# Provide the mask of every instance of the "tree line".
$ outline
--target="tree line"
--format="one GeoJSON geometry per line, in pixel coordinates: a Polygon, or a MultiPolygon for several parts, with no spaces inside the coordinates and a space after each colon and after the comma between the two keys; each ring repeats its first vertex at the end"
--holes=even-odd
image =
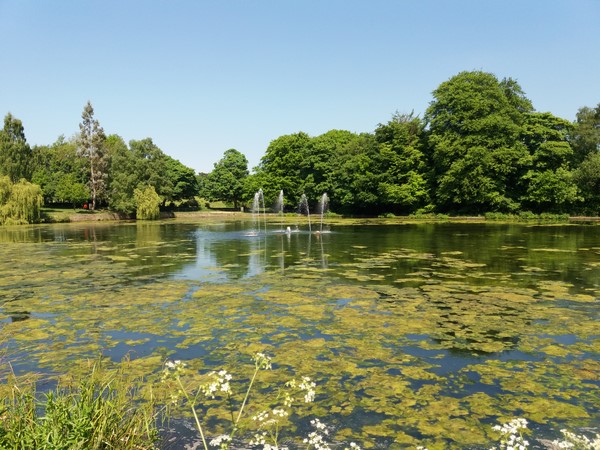
{"type": "Polygon", "coordinates": [[[281,188],[293,206],[304,193],[315,202],[324,191],[329,194],[331,210],[347,214],[379,215],[384,213],[405,214],[437,212],[455,214],[542,212],[597,215],[600,210],[600,106],[580,108],[573,123],[549,113],[536,111],[517,82],[510,78],[500,80],[493,74],[480,71],[460,72],[433,90],[433,98],[423,117],[397,113],[386,123],[379,124],[372,133],[354,133],[335,129],[314,138],[302,132],[279,137],[270,143],[258,167],[248,175],[245,157],[235,150],[229,150],[202,182],[209,195],[236,203],[249,199],[258,188],[262,188],[266,198],[276,199],[281,188]]]}
{"type": "MultiPolygon", "coordinates": [[[[130,141],[128,145],[117,135],[106,136],[89,102],[84,106],[79,134],[70,140],[61,137],[51,145],[30,147],[26,141],[22,122],[8,113],[0,134],[0,218],[14,217],[16,199],[22,190],[30,193],[29,205],[80,204],[87,202],[91,210],[101,206],[119,212],[145,218],[157,217],[160,209],[171,207],[197,207],[200,200],[227,202],[236,208],[250,203],[257,189],[262,189],[266,199],[276,199],[283,189],[288,209],[297,205],[302,193],[315,203],[322,193],[328,193],[331,209],[339,213],[364,215],[429,213],[478,214],[489,212],[515,213],[524,211],[598,215],[600,208],[600,106],[580,108],[574,122],[535,109],[517,82],[510,78],[500,80],[493,74],[481,71],[468,71],[457,74],[437,87],[424,116],[395,113],[388,122],[379,124],[373,132],[357,133],[341,130],[332,130],[314,138],[303,132],[280,136],[270,143],[258,166],[250,173],[246,156],[234,149],[227,150],[210,173],[200,174],[167,155],[148,138],[130,141]]],[[[36,220],[36,213],[14,219],[22,222],[36,220]]]]}

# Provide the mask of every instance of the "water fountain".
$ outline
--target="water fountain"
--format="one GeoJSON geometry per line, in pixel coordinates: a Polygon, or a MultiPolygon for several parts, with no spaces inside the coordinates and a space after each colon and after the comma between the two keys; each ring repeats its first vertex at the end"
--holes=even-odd
{"type": "Polygon", "coordinates": [[[312,232],[309,207],[307,198],[305,194],[302,194],[299,205],[299,211],[298,209],[299,214],[304,214],[304,211],[305,212],[308,218],[309,232],[312,232]]]}
{"type": "Polygon", "coordinates": [[[283,218],[284,198],[284,194],[283,190],[281,190],[277,199],[274,207],[274,211],[277,213],[280,219],[280,232],[282,233],[284,232],[283,228],[284,224],[283,218]]]}
{"type": "Polygon", "coordinates": [[[328,207],[329,199],[326,193],[323,193],[320,199],[319,204],[318,211],[320,215],[320,232],[323,233],[323,219],[328,207]]]}
{"type": "Polygon", "coordinates": [[[252,208],[253,230],[252,235],[256,235],[260,234],[261,230],[261,204],[262,206],[263,215],[264,231],[266,235],[266,214],[265,210],[264,197],[262,189],[259,189],[254,196],[252,208]]]}

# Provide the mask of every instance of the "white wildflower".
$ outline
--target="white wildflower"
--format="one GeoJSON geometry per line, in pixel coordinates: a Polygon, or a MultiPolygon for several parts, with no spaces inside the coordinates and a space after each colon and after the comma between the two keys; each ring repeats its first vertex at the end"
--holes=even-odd
{"type": "Polygon", "coordinates": [[[256,368],[266,370],[268,370],[272,368],[271,362],[271,358],[265,354],[261,352],[257,352],[253,357],[253,360],[255,363],[256,368]]]}
{"type": "Polygon", "coordinates": [[[307,403],[314,401],[315,395],[315,391],[316,383],[312,382],[309,377],[302,377],[302,381],[298,386],[301,390],[305,392],[304,401],[307,403]]]}
{"type": "Polygon", "coordinates": [[[210,445],[215,447],[219,447],[222,449],[227,449],[228,445],[231,441],[231,436],[226,434],[225,434],[218,436],[213,439],[210,441],[210,445]]]}

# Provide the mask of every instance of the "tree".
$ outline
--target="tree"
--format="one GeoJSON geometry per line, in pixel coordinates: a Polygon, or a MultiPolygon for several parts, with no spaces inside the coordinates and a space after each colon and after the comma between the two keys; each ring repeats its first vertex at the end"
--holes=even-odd
{"type": "Polygon", "coordinates": [[[369,133],[363,133],[348,143],[342,150],[337,161],[332,177],[332,189],[329,195],[331,202],[331,208],[353,214],[375,214],[383,211],[381,205],[379,193],[380,168],[382,167],[377,142],[374,135],[369,133]]]}
{"type": "Polygon", "coordinates": [[[525,114],[532,108],[516,82],[510,79],[499,82],[493,74],[477,71],[460,73],[440,85],[433,93],[434,99],[427,110],[426,117],[429,129],[429,138],[434,166],[435,200],[440,209],[468,212],[481,212],[489,210],[513,211],[519,208],[519,196],[518,183],[530,162],[529,151],[520,139],[525,114]]]}
{"type": "Polygon", "coordinates": [[[110,159],[110,167],[108,181],[108,190],[107,190],[109,206],[112,210],[127,214],[133,214],[136,209],[136,204],[134,198],[134,191],[140,182],[139,175],[136,168],[136,159],[134,154],[127,146],[121,137],[117,135],[111,135],[106,138],[105,146],[110,159]]]}
{"type": "Polygon", "coordinates": [[[134,197],[136,205],[136,218],[143,220],[154,220],[160,218],[160,208],[161,198],[156,192],[153,186],[146,185],[146,186],[134,189],[134,197]]]}
{"type": "Polygon", "coordinates": [[[284,190],[286,197],[294,202],[298,202],[305,191],[306,182],[303,176],[307,171],[302,169],[306,164],[306,159],[310,152],[311,140],[310,136],[302,131],[294,134],[280,136],[272,141],[261,159],[257,172],[261,174],[264,184],[262,188],[264,192],[265,198],[277,198],[279,191],[284,190]]]}
{"type": "Polygon", "coordinates": [[[600,214],[600,152],[591,152],[574,172],[574,180],[579,189],[584,200],[583,207],[585,213],[596,215],[600,214]]]}
{"type": "Polygon", "coordinates": [[[595,108],[583,107],[579,109],[571,136],[571,142],[574,152],[574,160],[576,164],[579,164],[587,158],[591,153],[600,152],[600,103],[595,108]]]}
{"type": "Polygon", "coordinates": [[[24,224],[38,222],[40,219],[43,200],[41,188],[37,185],[31,183],[23,179],[16,183],[12,183],[8,176],[0,176],[0,224],[24,224]]]}
{"type": "Polygon", "coordinates": [[[523,177],[524,193],[522,197],[523,202],[539,212],[548,211],[562,212],[581,199],[570,168],[573,152],[568,139],[572,126],[570,122],[554,116],[550,113],[530,112],[525,115],[526,120],[522,132],[523,139],[529,150],[531,157],[531,167],[523,177]]]}
{"type": "Polygon", "coordinates": [[[249,174],[248,169],[248,162],[245,156],[235,149],[230,149],[225,151],[222,159],[218,162],[214,164],[214,168],[207,178],[207,190],[211,200],[219,200],[233,203],[234,208],[238,208],[240,203],[245,197],[244,185],[245,181],[249,174]]]}
{"type": "Polygon", "coordinates": [[[134,171],[137,183],[152,186],[156,192],[162,199],[161,203],[164,205],[166,201],[173,199],[173,181],[169,178],[167,157],[159,147],[154,144],[151,138],[146,138],[142,140],[130,140],[129,146],[133,156],[134,171]]]}
{"type": "Polygon", "coordinates": [[[379,145],[380,160],[383,164],[380,168],[381,177],[379,181],[378,191],[382,205],[387,211],[406,212],[412,212],[418,208],[426,205],[429,201],[429,190],[426,177],[427,163],[425,152],[424,125],[420,119],[412,114],[402,114],[396,113],[387,124],[380,124],[375,131],[375,137],[379,145]]]}
{"type": "Polygon", "coordinates": [[[352,141],[357,139],[357,135],[349,131],[333,129],[316,137],[311,138],[309,144],[304,147],[305,154],[303,156],[300,167],[300,177],[302,181],[302,192],[306,194],[307,198],[312,199],[320,198],[323,193],[332,193],[334,189],[333,175],[339,161],[344,152],[344,148],[352,141]]]}
{"type": "Polygon", "coordinates": [[[45,203],[70,203],[74,206],[82,203],[90,198],[90,191],[86,185],[87,179],[86,159],[78,154],[76,141],[66,141],[64,136],[60,136],[51,146],[37,146],[33,148],[33,165],[32,182],[41,186],[45,203]]]}
{"type": "Polygon", "coordinates": [[[31,180],[31,169],[30,165],[32,152],[26,141],[23,125],[21,121],[17,119],[9,112],[5,117],[4,122],[4,126],[0,133],[0,175],[6,175],[14,184],[22,178],[27,180],[31,180]]]}
{"type": "Polygon", "coordinates": [[[79,125],[80,129],[79,142],[78,140],[80,154],[88,160],[89,178],[89,186],[91,193],[91,209],[95,211],[97,201],[105,195],[108,163],[105,153],[104,143],[106,138],[103,130],[100,126],[98,121],[94,117],[94,110],[89,100],[84,108],[82,115],[82,121],[79,125]]]}
{"type": "Polygon", "coordinates": [[[179,202],[192,201],[199,192],[198,181],[194,170],[186,166],[179,161],[165,154],[166,173],[172,187],[172,192],[170,200],[179,202]]]}

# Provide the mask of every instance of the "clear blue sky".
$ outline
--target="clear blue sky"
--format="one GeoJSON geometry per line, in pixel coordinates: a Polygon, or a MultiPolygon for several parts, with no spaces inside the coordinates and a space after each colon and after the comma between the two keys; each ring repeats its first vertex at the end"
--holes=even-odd
{"type": "Polygon", "coordinates": [[[252,168],[260,161],[270,141],[282,135],[303,131],[314,137],[333,128],[372,133],[378,123],[386,122],[395,111],[423,114],[437,85],[463,70],[481,70],[517,80],[538,111],[547,111],[572,121],[579,107],[600,104],[600,0],[142,0],[0,0],[0,114],[10,113],[22,120],[29,144],[52,144],[61,133],[68,137],[77,133],[83,107],[88,99],[107,134],[120,134],[126,141],[150,137],[166,153],[198,171],[209,172],[227,149],[235,148],[246,155],[252,168]]]}

